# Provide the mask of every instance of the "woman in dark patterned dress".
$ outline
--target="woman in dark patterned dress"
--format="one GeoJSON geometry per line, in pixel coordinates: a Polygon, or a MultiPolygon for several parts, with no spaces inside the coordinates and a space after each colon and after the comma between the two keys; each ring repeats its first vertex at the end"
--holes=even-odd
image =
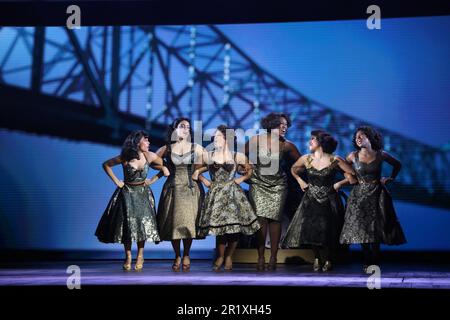
{"type": "Polygon", "coordinates": [[[240,184],[251,176],[251,169],[245,154],[233,152],[228,147],[234,145],[234,131],[221,124],[217,129],[214,136],[214,152],[204,153],[204,164],[194,172],[193,179],[197,180],[202,172],[210,171],[211,181],[204,178],[203,182],[209,189],[203,203],[199,226],[199,236],[217,235],[217,256],[213,269],[219,271],[224,263],[224,270],[232,270],[232,257],[238,242],[240,234],[253,235],[260,227],[257,217],[240,184]],[[239,165],[244,167],[245,175],[236,177],[239,165]]]}
{"type": "Polygon", "coordinates": [[[388,183],[394,181],[401,168],[401,162],[382,149],[382,137],[377,131],[370,127],[365,126],[357,129],[352,140],[356,150],[347,156],[347,161],[352,164],[356,173],[356,180],[351,182],[356,184],[350,194],[347,205],[345,216],[345,221],[340,239],[341,243],[350,244],[361,244],[364,256],[363,270],[365,271],[370,264],[379,264],[380,248],[380,243],[391,245],[398,245],[406,242],[404,234],[395,212],[392,199],[385,186],[388,183]],[[389,178],[381,177],[383,161],[394,167],[389,178]]]}
{"type": "Polygon", "coordinates": [[[153,183],[155,179],[146,179],[150,165],[168,174],[167,170],[163,165],[163,160],[154,153],[149,151],[149,142],[147,133],[143,131],[135,131],[127,137],[122,148],[121,154],[103,163],[104,170],[117,186],[115,191],[97,227],[95,234],[102,243],[124,243],[126,258],[122,268],[126,271],[130,270],[132,261],[131,252],[132,241],[137,242],[138,250],[135,269],[139,271],[143,268],[144,259],[143,255],[145,242],[150,241],[156,242],[160,241],[155,218],[155,200],[149,185],[153,183]],[[124,181],[119,180],[112,171],[112,167],[122,163],[124,177],[124,181]]]}
{"type": "Polygon", "coordinates": [[[197,159],[201,159],[203,152],[203,147],[190,142],[193,137],[189,119],[185,118],[179,118],[174,120],[169,129],[167,144],[157,151],[157,155],[163,158],[166,166],[169,170],[170,174],[163,187],[160,198],[157,217],[159,232],[162,241],[166,240],[171,241],[175,254],[175,258],[172,267],[173,271],[179,271],[181,266],[183,271],[189,271],[190,267],[190,250],[194,237],[196,239],[198,219],[204,195],[204,191],[202,185],[197,181],[192,180],[193,169],[197,159]],[[181,258],[181,251],[180,249],[181,239],[183,243],[183,258],[181,258]]]}
{"type": "Polygon", "coordinates": [[[262,271],[265,269],[265,250],[267,231],[270,236],[270,241],[271,253],[269,262],[267,266],[268,270],[275,270],[277,263],[277,256],[282,229],[281,223],[288,191],[287,175],[284,164],[287,161],[295,162],[300,157],[300,153],[294,144],[285,138],[288,129],[291,125],[291,121],[288,115],[281,113],[271,113],[261,120],[262,128],[268,131],[253,137],[246,143],[246,153],[250,161],[253,165],[253,172],[248,182],[250,186],[249,191],[249,197],[261,225],[261,229],[257,232],[257,245],[258,255],[257,270],[262,271]]]}
{"type": "Polygon", "coordinates": [[[348,182],[347,178],[335,183],[336,173],[340,170],[351,175],[354,171],[345,160],[333,154],[337,146],[337,141],[329,134],[321,130],[311,131],[310,148],[311,154],[303,155],[293,166],[291,171],[305,193],[282,242],[282,247],[295,248],[304,245],[311,245],[315,256],[313,270],[317,272],[321,269],[325,272],[331,270],[333,257],[336,252],[336,248],[338,244],[345,210],[341,199],[338,193],[339,187],[348,182]],[[308,183],[303,180],[297,173],[306,168],[308,183]]]}

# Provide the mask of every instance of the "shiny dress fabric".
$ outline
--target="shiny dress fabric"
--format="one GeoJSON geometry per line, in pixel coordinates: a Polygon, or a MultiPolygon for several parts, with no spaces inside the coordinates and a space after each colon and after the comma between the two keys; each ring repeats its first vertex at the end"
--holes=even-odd
{"type": "Polygon", "coordinates": [[[100,241],[106,243],[126,243],[132,241],[148,241],[159,242],[160,238],[157,229],[155,213],[155,202],[153,194],[151,190],[148,186],[141,185],[133,186],[126,183],[137,183],[145,181],[149,168],[148,162],[142,170],[136,170],[128,164],[123,166],[125,184],[123,188],[117,188],[112,196],[104,213],[101,218],[96,230],[95,234],[100,241]]]}
{"type": "Polygon", "coordinates": [[[183,155],[179,155],[173,152],[168,144],[164,160],[171,174],[167,179],[163,187],[158,206],[157,222],[161,240],[170,240],[192,238],[196,238],[198,231],[197,229],[198,221],[204,196],[204,191],[202,185],[191,178],[195,161],[195,145],[192,144],[191,150],[183,155]]]}
{"type": "Polygon", "coordinates": [[[212,182],[204,201],[199,226],[199,236],[233,234],[239,233],[247,235],[251,235],[261,228],[253,209],[242,188],[234,182],[237,167],[236,163],[228,163],[222,164],[214,163],[208,166],[212,182]]]}
{"type": "Polygon", "coordinates": [[[335,176],[338,171],[338,162],[335,158],[328,167],[318,170],[311,165],[312,157],[308,155],[306,166],[306,172],[308,180],[308,187],[282,241],[282,247],[287,248],[296,248],[305,245],[313,245],[324,246],[330,248],[336,248],[339,242],[339,237],[342,226],[344,214],[344,206],[340,197],[333,187],[335,180],[335,176]]]}
{"type": "Polygon", "coordinates": [[[383,158],[381,152],[377,152],[376,159],[369,163],[359,161],[358,153],[355,152],[354,168],[357,176],[358,184],[354,186],[350,194],[347,205],[344,224],[340,239],[341,243],[349,244],[356,243],[382,243],[392,245],[397,245],[405,243],[406,239],[394,209],[392,198],[387,190],[380,182],[383,158]]]}
{"type": "Polygon", "coordinates": [[[258,163],[254,166],[252,175],[248,182],[250,186],[249,189],[249,198],[255,210],[257,216],[266,218],[277,221],[281,221],[286,200],[288,187],[287,182],[287,175],[283,168],[282,164],[286,155],[281,149],[279,153],[269,153],[265,155],[259,155],[259,149],[258,151],[258,163]],[[275,172],[268,174],[266,172],[271,166],[275,166],[275,172]]]}

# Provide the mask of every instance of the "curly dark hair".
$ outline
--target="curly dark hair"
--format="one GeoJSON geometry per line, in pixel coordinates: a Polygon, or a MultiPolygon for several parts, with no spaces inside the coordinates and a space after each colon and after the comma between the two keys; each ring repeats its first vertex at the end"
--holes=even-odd
{"type": "MultiPolygon", "coordinates": [[[[191,122],[189,118],[183,117],[178,117],[180,118],[176,118],[170,125],[168,129],[166,140],[166,144],[169,145],[173,143],[172,138],[173,133],[177,128],[179,124],[183,121],[187,121],[190,125],[191,123],[191,122]]],[[[191,140],[193,137],[193,130],[191,126],[190,127],[190,128],[189,132],[191,140]]]]}
{"type": "Polygon", "coordinates": [[[289,115],[288,115],[284,113],[277,113],[273,112],[271,113],[270,113],[261,120],[261,124],[262,128],[267,130],[269,132],[273,129],[277,128],[280,126],[281,122],[281,118],[285,118],[287,122],[288,128],[291,127],[292,123],[291,119],[290,119],[289,115]]]}
{"type": "Polygon", "coordinates": [[[131,161],[133,159],[140,159],[139,154],[139,146],[138,146],[142,138],[149,138],[149,136],[147,132],[143,130],[136,130],[129,134],[125,140],[122,147],[121,151],[121,155],[120,155],[122,159],[123,160],[127,162],[131,161]]]}
{"type": "Polygon", "coordinates": [[[232,148],[233,151],[236,144],[236,137],[234,129],[231,128],[226,125],[222,124],[217,127],[216,130],[219,131],[223,134],[225,141],[227,141],[229,149],[230,148],[232,148]]]}
{"type": "Polygon", "coordinates": [[[319,144],[322,148],[323,152],[330,154],[331,154],[336,150],[338,143],[338,141],[329,133],[323,130],[315,130],[311,131],[311,136],[317,137],[316,138],[319,144]]]}
{"type": "Polygon", "coordinates": [[[353,146],[358,150],[362,149],[356,144],[356,136],[359,131],[363,132],[366,136],[370,142],[372,149],[376,151],[381,150],[383,147],[383,138],[381,134],[376,130],[373,128],[369,126],[362,126],[357,128],[353,135],[353,140],[352,138],[353,146]]]}

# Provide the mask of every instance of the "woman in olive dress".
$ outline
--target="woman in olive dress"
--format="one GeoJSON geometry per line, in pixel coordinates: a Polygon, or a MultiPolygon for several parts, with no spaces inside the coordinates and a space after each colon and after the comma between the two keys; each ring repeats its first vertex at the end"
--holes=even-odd
{"type": "Polygon", "coordinates": [[[399,245],[407,242],[396,214],[391,196],[386,188],[386,184],[394,181],[401,168],[401,162],[382,149],[383,144],[381,135],[374,129],[366,125],[357,129],[354,134],[353,143],[356,150],[347,155],[347,161],[353,165],[357,177],[351,183],[357,183],[353,188],[348,199],[345,217],[345,221],[340,239],[341,243],[348,244],[361,244],[364,256],[363,269],[366,272],[368,265],[379,264],[380,254],[380,244],[399,245]],[[385,161],[393,167],[392,174],[388,177],[382,177],[382,165],[385,161]]]}
{"type": "Polygon", "coordinates": [[[167,169],[163,167],[163,160],[154,153],[149,151],[149,145],[148,134],[143,131],[135,131],[126,138],[120,155],[108,160],[102,164],[106,173],[117,186],[117,188],[112,196],[104,213],[101,218],[95,233],[100,241],[106,243],[123,243],[126,256],[123,266],[123,270],[130,270],[132,261],[131,252],[132,241],[137,242],[138,250],[135,267],[138,271],[143,268],[144,258],[143,254],[146,241],[158,242],[160,240],[157,228],[155,214],[155,199],[149,186],[155,179],[146,179],[150,165],[168,175],[167,169]],[[112,167],[119,164],[123,166],[124,181],[119,180],[112,171],[112,167]]]}
{"type": "Polygon", "coordinates": [[[191,142],[193,136],[189,118],[178,118],[173,121],[169,128],[168,139],[167,144],[157,151],[157,155],[163,158],[165,165],[169,170],[170,174],[163,187],[160,198],[157,217],[159,232],[161,240],[171,241],[175,256],[172,268],[175,271],[180,271],[180,265],[183,271],[188,271],[190,268],[190,249],[193,241],[196,237],[198,220],[202,202],[204,197],[204,191],[202,185],[197,181],[192,180],[193,169],[196,159],[201,159],[203,152],[203,148],[191,142]],[[181,240],[183,243],[183,258],[180,251],[181,240]]]}
{"type": "Polygon", "coordinates": [[[253,167],[253,173],[251,177],[248,181],[249,185],[249,198],[254,208],[259,220],[261,227],[257,234],[257,245],[258,255],[257,270],[261,271],[265,269],[265,250],[267,231],[269,231],[271,252],[270,259],[267,268],[270,270],[276,270],[277,256],[282,229],[281,224],[288,190],[287,175],[284,163],[289,160],[295,162],[300,157],[300,153],[294,144],[285,138],[288,129],[291,125],[291,120],[287,114],[279,113],[271,113],[261,120],[262,127],[266,132],[253,137],[246,143],[246,153],[253,167]]]}
{"type": "Polygon", "coordinates": [[[293,166],[291,171],[305,193],[282,242],[282,247],[295,248],[305,245],[311,245],[315,258],[313,266],[314,271],[328,271],[332,269],[332,263],[338,247],[345,209],[338,192],[339,188],[348,182],[347,178],[336,183],[336,175],[338,171],[342,171],[346,174],[353,174],[353,169],[345,160],[338,156],[333,154],[337,146],[337,141],[327,132],[320,130],[311,131],[309,147],[311,154],[303,155],[293,166]],[[308,181],[304,181],[297,173],[305,169],[308,181]]]}
{"type": "Polygon", "coordinates": [[[234,146],[234,130],[227,128],[224,124],[217,128],[214,137],[214,151],[204,154],[204,163],[193,173],[193,179],[197,180],[201,173],[208,171],[212,180],[202,179],[209,189],[204,201],[199,222],[199,236],[217,235],[217,256],[213,269],[219,271],[224,263],[224,270],[231,270],[233,254],[238,243],[240,234],[253,235],[260,227],[257,217],[240,184],[251,176],[251,169],[245,154],[230,151],[229,146],[234,146]],[[246,174],[236,178],[236,173],[241,165],[246,174]]]}

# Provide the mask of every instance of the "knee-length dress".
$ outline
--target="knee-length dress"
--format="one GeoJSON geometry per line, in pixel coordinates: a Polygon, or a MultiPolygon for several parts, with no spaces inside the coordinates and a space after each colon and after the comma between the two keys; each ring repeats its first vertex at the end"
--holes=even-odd
{"type": "Polygon", "coordinates": [[[339,236],[341,231],[344,213],[344,206],[342,200],[334,188],[335,177],[338,170],[338,160],[334,158],[329,166],[319,170],[315,168],[311,165],[313,158],[309,155],[306,160],[306,172],[308,180],[308,187],[282,241],[282,247],[287,248],[296,248],[302,245],[313,245],[324,246],[330,248],[335,248],[339,242],[339,236]]]}
{"type": "Polygon", "coordinates": [[[155,209],[155,201],[152,191],[149,186],[144,185],[150,165],[146,163],[143,169],[136,169],[128,164],[123,165],[124,179],[125,185],[121,188],[117,188],[111,198],[98,224],[95,234],[100,242],[109,243],[126,243],[132,241],[148,241],[159,242],[160,240],[156,224],[155,209]],[[129,183],[138,184],[133,186],[129,183]]]}
{"type": "Polygon", "coordinates": [[[210,164],[208,167],[212,183],[207,193],[203,203],[199,226],[199,236],[233,234],[239,233],[247,235],[253,235],[260,227],[257,217],[253,209],[242,188],[234,182],[237,168],[235,160],[233,163],[225,163],[221,164],[217,163],[210,164]]]}
{"type": "Polygon", "coordinates": [[[190,238],[196,238],[198,232],[197,228],[198,224],[198,220],[204,196],[204,191],[202,185],[197,181],[192,181],[193,166],[195,162],[195,145],[192,143],[190,151],[182,155],[179,155],[173,152],[170,145],[168,145],[164,156],[165,162],[171,174],[167,179],[162,190],[158,206],[157,221],[161,240],[170,240],[190,238]]]}
{"type": "Polygon", "coordinates": [[[383,158],[381,151],[377,151],[375,160],[369,163],[360,162],[357,151],[355,154],[354,168],[358,182],[353,188],[348,199],[343,229],[340,238],[340,242],[345,244],[360,243],[382,243],[392,245],[397,245],[405,243],[406,239],[396,214],[391,196],[385,187],[380,182],[383,158]]]}
{"type": "Polygon", "coordinates": [[[249,198],[255,210],[257,216],[266,218],[277,221],[281,221],[286,200],[288,187],[287,182],[287,175],[282,165],[283,161],[285,161],[286,153],[283,148],[277,153],[273,153],[269,151],[267,155],[259,155],[259,149],[258,152],[258,161],[255,165],[252,175],[248,182],[249,184],[249,198]]]}

